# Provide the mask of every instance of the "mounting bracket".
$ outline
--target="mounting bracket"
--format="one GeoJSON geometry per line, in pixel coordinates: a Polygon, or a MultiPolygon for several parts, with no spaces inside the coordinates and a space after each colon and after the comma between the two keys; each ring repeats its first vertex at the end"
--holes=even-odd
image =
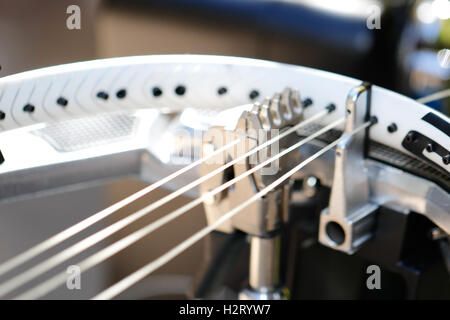
{"type": "Polygon", "coordinates": [[[372,236],[372,231],[378,206],[370,201],[368,176],[364,164],[365,147],[368,136],[368,131],[362,131],[352,135],[351,132],[358,126],[370,119],[371,85],[367,83],[363,83],[351,89],[346,100],[346,121],[343,136],[348,136],[342,142],[337,145],[335,152],[335,165],[329,207],[323,210],[320,217],[319,236],[319,241],[326,246],[351,254],[355,252],[360,246],[372,236]]]}

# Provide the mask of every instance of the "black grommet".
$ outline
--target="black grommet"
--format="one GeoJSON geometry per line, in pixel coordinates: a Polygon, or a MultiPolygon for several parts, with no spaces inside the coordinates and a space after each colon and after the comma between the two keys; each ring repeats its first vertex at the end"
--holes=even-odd
{"type": "Polygon", "coordinates": [[[414,141],[415,139],[415,134],[412,132],[411,132],[407,134],[406,138],[406,142],[409,142],[410,143],[414,141]]]}
{"type": "Polygon", "coordinates": [[[175,88],[175,92],[177,95],[181,95],[180,96],[185,94],[186,90],[185,86],[181,85],[180,85],[175,88]]]}
{"type": "Polygon", "coordinates": [[[249,98],[252,100],[256,99],[260,94],[257,90],[252,90],[249,94],[249,98]]]}
{"type": "Polygon", "coordinates": [[[450,163],[450,154],[445,155],[447,156],[442,157],[443,162],[446,166],[447,165],[450,163]]]}
{"type": "Polygon", "coordinates": [[[120,99],[121,99],[125,98],[126,94],[127,93],[125,89],[121,89],[116,92],[116,97],[120,99]]]}
{"type": "Polygon", "coordinates": [[[67,107],[68,101],[68,100],[63,97],[59,97],[57,100],[57,104],[65,107],[66,105],[67,107]]]}
{"type": "Polygon", "coordinates": [[[106,100],[110,97],[109,96],[106,92],[102,91],[101,91],[97,93],[97,97],[101,99],[106,100]]]}
{"type": "Polygon", "coordinates": [[[391,123],[387,128],[387,130],[389,133],[393,133],[397,131],[398,129],[396,124],[395,123],[391,123]]]}
{"type": "Polygon", "coordinates": [[[329,104],[329,105],[325,107],[326,111],[327,109],[329,113],[334,112],[332,111],[336,110],[336,105],[332,103],[329,104]]]}
{"type": "Polygon", "coordinates": [[[435,147],[434,143],[431,142],[427,144],[426,149],[429,153],[430,151],[430,153],[435,151],[435,147]]]}
{"type": "Polygon", "coordinates": [[[312,99],[308,98],[307,98],[302,102],[304,107],[305,108],[306,108],[313,104],[313,103],[312,99]]]}
{"type": "Polygon", "coordinates": [[[161,96],[163,92],[162,91],[159,87],[154,87],[152,90],[153,96],[157,97],[161,96]]]}
{"type": "Polygon", "coordinates": [[[370,121],[372,126],[373,125],[375,124],[378,123],[378,118],[375,116],[371,116],[370,121]]]}
{"type": "Polygon", "coordinates": [[[34,112],[35,108],[34,106],[30,104],[26,104],[23,108],[23,111],[26,112],[30,113],[34,112]]]}
{"type": "Polygon", "coordinates": [[[222,95],[226,93],[227,93],[227,88],[225,87],[219,87],[217,91],[218,95],[222,95]]]}
{"type": "Polygon", "coordinates": [[[6,115],[3,111],[0,111],[0,120],[4,120],[5,119],[6,115]]]}

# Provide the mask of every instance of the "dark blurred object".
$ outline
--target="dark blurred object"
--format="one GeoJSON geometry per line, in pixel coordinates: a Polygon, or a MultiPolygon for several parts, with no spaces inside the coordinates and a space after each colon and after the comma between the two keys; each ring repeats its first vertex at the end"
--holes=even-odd
{"type": "MultiPolygon", "coordinates": [[[[235,55],[279,61],[317,68],[369,81],[384,87],[415,97],[419,97],[448,86],[448,69],[438,67],[437,52],[441,49],[448,48],[448,20],[438,18],[431,24],[418,18],[425,3],[436,7],[436,3],[449,0],[412,1],[352,0],[325,0],[321,1],[301,0],[268,1],[254,0],[134,0],[130,1],[110,0],[108,10],[135,13],[138,20],[143,20],[146,14],[149,28],[144,42],[149,41],[147,48],[158,53],[193,53],[235,55]],[[429,39],[433,32],[439,34],[432,42],[432,51],[423,52],[424,34],[429,39]]],[[[440,110],[445,110],[443,101],[430,105],[440,110]]]]}
{"type": "MultiPolygon", "coordinates": [[[[410,18],[403,31],[398,52],[398,57],[399,73],[401,77],[399,80],[399,88],[407,94],[413,97],[418,98],[450,87],[450,1],[446,0],[427,0],[425,1],[418,1],[411,7],[410,18]]],[[[431,102],[428,105],[448,115],[450,114],[450,98],[431,102]]]]}
{"type": "MultiPolygon", "coordinates": [[[[291,1],[266,1],[244,0],[217,0],[213,1],[203,0],[171,0],[167,1],[155,0],[151,2],[169,7],[171,5],[176,6],[178,10],[182,10],[191,14],[200,13],[217,15],[223,19],[239,20],[245,24],[244,28],[252,27],[257,28],[269,33],[277,33],[281,35],[288,35],[303,38],[317,44],[321,44],[331,48],[342,49],[349,53],[354,52],[363,53],[368,51],[374,44],[373,36],[366,26],[366,20],[369,15],[368,9],[372,6],[378,6],[381,12],[385,8],[379,0],[313,1],[309,0],[291,1]]],[[[147,2],[140,0],[141,4],[147,2]]]]}
{"type": "MultiPolygon", "coordinates": [[[[388,88],[396,89],[393,75],[396,65],[395,54],[403,27],[406,23],[409,11],[407,1],[389,1],[388,4],[378,0],[311,1],[307,0],[289,1],[256,1],[218,0],[214,1],[196,0],[164,0],[139,0],[129,1],[111,0],[113,7],[132,10],[136,9],[149,14],[149,20],[154,16],[164,16],[169,20],[184,21],[186,25],[199,24],[211,30],[220,29],[234,30],[237,42],[242,41],[240,33],[250,33],[250,41],[256,41],[256,50],[246,56],[292,63],[326,70],[371,81],[388,88]],[[378,13],[380,13],[380,29],[369,29],[370,21],[378,13]]],[[[189,49],[189,53],[214,53],[221,54],[220,50],[216,52],[205,52],[201,49],[197,50],[189,49]]],[[[153,29],[152,34],[158,31],[153,29]]],[[[164,39],[163,43],[170,40],[164,39]]]]}
{"type": "MultiPolygon", "coordinates": [[[[0,36],[5,44],[0,52],[1,76],[35,68],[89,59],[142,54],[200,53],[239,56],[272,60],[317,68],[365,80],[416,98],[449,87],[450,71],[449,66],[450,30],[448,0],[398,0],[394,1],[372,0],[124,0],[69,1],[45,0],[37,2],[30,0],[0,0],[0,36]],[[66,25],[66,7],[73,4],[81,8],[81,30],[67,30],[66,25]]],[[[450,102],[449,99],[428,104],[448,114],[450,102]]]]}

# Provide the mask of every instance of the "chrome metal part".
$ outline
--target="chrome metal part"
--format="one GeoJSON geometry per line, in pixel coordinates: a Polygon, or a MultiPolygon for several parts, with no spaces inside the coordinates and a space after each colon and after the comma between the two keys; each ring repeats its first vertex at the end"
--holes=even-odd
{"type": "Polygon", "coordinates": [[[378,206],[370,200],[369,185],[369,180],[364,163],[364,146],[365,132],[353,135],[349,134],[354,128],[364,122],[365,114],[370,107],[370,85],[364,83],[352,89],[347,96],[346,105],[346,121],[343,135],[349,137],[337,145],[335,152],[334,174],[329,205],[321,214],[319,230],[319,240],[322,244],[347,253],[352,254],[366,241],[371,237],[376,213],[378,206]]]}
{"type": "Polygon", "coordinates": [[[250,288],[245,288],[244,290],[239,293],[239,299],[242,300],[282,300],[287,299],[286,295],[281,291],[280,290],[268,292],[264,292],[263,290],[259,290],[257,291],[250,288]]]}
{"type": "MultiPolygon", "coordinates": [[[[216,157],[210,162],[201,167],[201,174],[211,171],[247,152],[252,148],[269,140],[290,126],[299,123],[303,118],[303,107],[298,92],[287,88],[282,94],[275,94],[272,99],[266,99],[260,104],[255,104],[250,111],[244,111],[238,121],[233,131],[218,127],[211,128],[205,135],[204,151],[220,148],[223,144],[240,137],[244,139],[233,151],[216,157]]],[[[247,178],[237,182],[234,186],[206,202],[204,207],[209,225],[232,208],[241,203],[278,178],[295,164],[299,162],[299,153],[292,152],[279,160],[279,164],[275,162],[254,173],[247,178]]],[[[220,227],[220,231],[230,232],[234,229],[238,229],[252,235],[263,236],[276,229],[287,218],[282,216],[283,196],[283,188],[278,188],[249,206],[243,213],[236,216],[220,227]]],[[[215,188],[235,176],[239,176],[257,164],[262,162],[295,142],[296,136],[292,134],[251,156],[245,161],[238,162],[232,168],[202,184],[199,191],[203,194],[215,188]]]]}
{"type": "Polygon", "coordinates": [[[249,284],[252,289],[262,289],[266,291],[271,291],[276,289],[280,283],[280,270],[281,240],[279,235],[268,237],[261,237],[251,236],[251,242],[249,284]]]}
{"type": "Polygon", "coordinates": [[[239,297],[242,300],[277,300],[286,299],[286,290],[281,287],[280,278],[281,241],[280,234],[276,234],[266,237],[262,237],[252,236],[250,242],[251,249],[250,253],[249,286],[240,292],[239,297]]]}
{"type": "MultiPolygon", "coordinates": [[[[249,233],[251,240],[251,247],[249,277],[249,288],[244,289],[240,294],[240,299],[283,299],[283,292],[280,288],[280,267],[281,250],[279,234],[274,236],[273,232],[279,229],[281,223],[287,221],[290,182],[276,189],[249,205],[247,209],[229,220],[220,227],[220,231],[231,232],[234,228],[249,233]]],[[[250,111],[244,111],[232,132],[228,131],[223,128],[212,128],[220,134],[210,134],[210,139],[205,141],[204,152],[208,149],[215,150],[225,143],[223,137],[231,135],[231,139],[242,138],[242,144],[235,147],[234,154],[229,153],[216,157],[214,164],[206,164],[201,167],[202,174],[210,171],[223,164],[244,154],[253,148],[266,142],[277,135],[280,131],[297,124],[303,119],[303,106],[298,92],[287,88],[280,94],[276,94],[270,99],[266,99],[260,104],[255,104],[250,111]]],[[[300,161],[299,152],[292,152],[281,158],[279,163],[272,163],[255,172],[247,178],[239,181],[232,187],[206,202],[204,206],[209,224],[213,223],[227,212],[269,185],[300,161]]],[[[201,185],[201,193],[204,194],[236,176],[241,176],[248,170],[296,142],[295,134],[290,134],[270,146],[252,155],[243,162],[239,162],[223,174],[209,180],[201,185]]]]}
{"type": "Polygon", "coordinates": [[[250,254],[250,272],[249,285],[254,289],[263,288],[269,291],[275,289],[280,283],[280,253],[281,241],[279,236],[265,237],[258,237],[252,236],[250,244],[251,249],[250,254]]]}
{"type": "MultiPolygon", "coordinates": [[[[380,206],[386,206],[394,208],[398,211],[407,214],[411,211],[425,216],[432,221],[448,234],[450,234],[450,195],[444,189],[433,182],[417,176],[403,170],[388,165],[372,159],[364,159],[364,171],[367,175],[369,183],[369,191],[371,202],[375,203],[380,206]]],[[[333,186],[333,169],[334,158],[332,152],[328,152],[319,159],[313,162],[296,175],[294,179],[306,179],[311,176],[317,177],[322,185],[329,187],[333,186]]],[[[302,155],[306,157],[318,151],[325,144],[316,141],[302,147],[300,151],[302,155]]],[[[303,199],[295,197],[291,199],[291,203],[303,199]]]]}

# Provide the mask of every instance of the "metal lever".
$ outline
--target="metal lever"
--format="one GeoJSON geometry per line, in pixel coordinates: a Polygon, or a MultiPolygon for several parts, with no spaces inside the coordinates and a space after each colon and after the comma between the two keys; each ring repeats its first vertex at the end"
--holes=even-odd
{"type": "Polygon", "coordinates": [[[355,252],[360,246],[372,236],[372,231],[378,206],[370,201],[368,176],[364,164],[364,145],[367,132],[363,131],[354,135],[349,134],[353,129],[368,120],[370,113],[371,91],[370,84],[364,82],[359,86],[355,87],[349,92],[346,102],[346,121],[343,135],[348,137],[336,146],[334,175],[331,192],[329,207],[323,210],[320,218],[319,241],[326,246],[351,254],[355,252]]]}

